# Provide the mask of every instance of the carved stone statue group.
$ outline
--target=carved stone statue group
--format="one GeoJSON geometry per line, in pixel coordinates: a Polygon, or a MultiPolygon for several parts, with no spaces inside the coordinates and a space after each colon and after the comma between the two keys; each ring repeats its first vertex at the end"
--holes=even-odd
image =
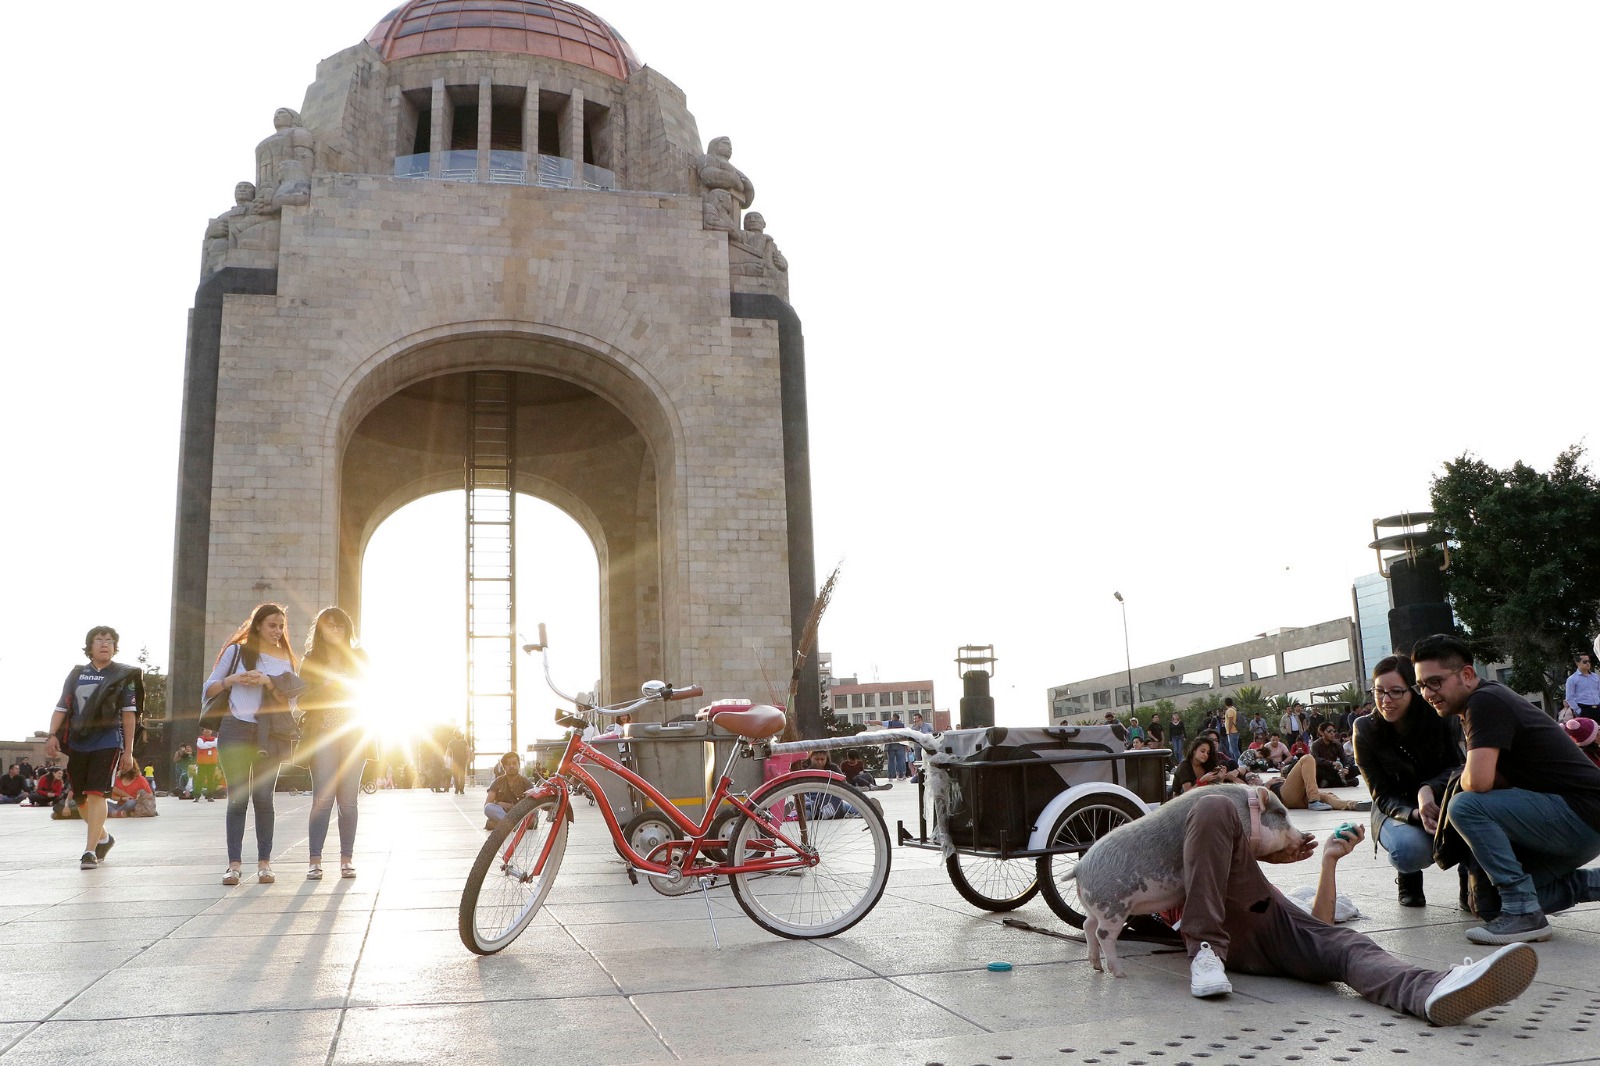
{"type": "Polygon", "coordinates": [[[260,143],[256,150],[256,182],[239,182],[235,187],[235,206],[208,222],[204,240],[202,277],[222,267],[230,251],[239,250],[275,253],[278,247],[281,212],[284,206],[309,204],[316,143],[310,130],[301,125],[301,116],[291,108],[279,108],[274,115],[274,133],[260,143]]]}
{"type": "MultiPolygon", "coordinates": [[[[234,261],[244,265],[266,265],[278,251],[282,208],[309,203],[315,162],[315,139],[292,108],[279,108],[273,118],[274,132],[256,147],[256,182],[240,182],[234,187],[235,205],[208,222],[203,245],[202,277],[222,268],[235,251],[234,261]]],[[[702,216],[705,229],[727,233],[730,282],[745,290],[770,293],[788,299],[788,263],[766,231],[762,214],[748,210],[756,195],[752,181],[731,163],[732,145],[728,137],[716,137],[696,163],[696,171],[702,191],[702,216]]]]}
{"type": "Polygon", "coordinates": [[[748,177],[731,163],[732,146],[729,137],[717,137],[709,143],[707,153],[698,160],[697,173],[702,190],[702,218],[706,229],[725,232],[728,236],[730,281],[736,280],[741,289],[772,293],[788,300],[788,264],[773,239],[765,233],[765,220],[759,212],[747,211],[755,196],[754,186],[748,177]]]}

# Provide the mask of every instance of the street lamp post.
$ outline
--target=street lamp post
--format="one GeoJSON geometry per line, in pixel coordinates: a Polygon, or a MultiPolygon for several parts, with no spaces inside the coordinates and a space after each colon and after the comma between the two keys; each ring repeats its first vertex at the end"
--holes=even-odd
{"type": "Polygon", "coordinates": [[[1124,630],[1125,655],[1128,685],[1130,714],[1132,716],[1136,703],[1136,694],[1131,666],[1131,651],[1129,642],[1126,603],[1123,597],[1119,591],[1114,591],[1114,597],[1121,607],[1124,630]]]}

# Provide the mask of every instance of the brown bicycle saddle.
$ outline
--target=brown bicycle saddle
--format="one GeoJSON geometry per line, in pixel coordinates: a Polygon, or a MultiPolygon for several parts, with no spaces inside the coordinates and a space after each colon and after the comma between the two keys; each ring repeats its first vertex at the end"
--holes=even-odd
{"type": "Polygon", "coordinates": [[[699,712],[699,716],[704,717],[736,735],[754,740],[769,738],[782,732],[786,722],[785,712],[777,707],[769,705],[751,705],[740,703],[727,706],[710,705],[699,712]]]}

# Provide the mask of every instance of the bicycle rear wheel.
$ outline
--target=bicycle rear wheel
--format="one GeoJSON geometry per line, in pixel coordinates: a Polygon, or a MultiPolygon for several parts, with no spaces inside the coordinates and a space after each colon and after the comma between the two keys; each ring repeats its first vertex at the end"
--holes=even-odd
{"type": "Polygon", "coordinates": [[[506,948],[532,920],[550,889],[559,870],[567,843],[568,823],[555,797],[525,798],[509,811],[484,843],[469,874],[460,903],[457,929],[465,946],[476,954],[489,955],[506,948]],[[543,866],[534,874],[534,867],[543,857],[543,866]]]}
{"type": "MultiPolygon", "coordinates": [[[[792,782],[758,794],[750,801],[780,822],[783,835],[802,851],[819,857],[818,866],[731,874],[730,879],[735,898],[753,921],[774,934],[795,940],[831,936],[850,928],[867,915],[882,896],[890,870],[891,855],[887,829],[877,809],[856,789],[838,782],[811,780],[792,782]],[[803,826],[797,815],[803,810],[806,816],[803,826]]],[[[733,863],[795,856],[797,851],[747,816],[742,816],[730,839],[733,863]]]]}

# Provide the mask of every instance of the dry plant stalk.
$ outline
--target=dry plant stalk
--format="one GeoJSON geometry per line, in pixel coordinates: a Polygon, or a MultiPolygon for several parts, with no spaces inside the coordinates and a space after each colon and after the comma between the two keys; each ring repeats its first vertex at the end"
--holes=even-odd
{"type": "Polygon", "coordinates": [[[821,587],[796,644],[795,655],[786,704],[786,722],[784,731],[780,738],[784,743],[801,740],[793,711],[794,702],[797,695],[804,666],[816,641],[820,621],[830,601],[842,567],[842,562],[835,567],[821,587]]]}

